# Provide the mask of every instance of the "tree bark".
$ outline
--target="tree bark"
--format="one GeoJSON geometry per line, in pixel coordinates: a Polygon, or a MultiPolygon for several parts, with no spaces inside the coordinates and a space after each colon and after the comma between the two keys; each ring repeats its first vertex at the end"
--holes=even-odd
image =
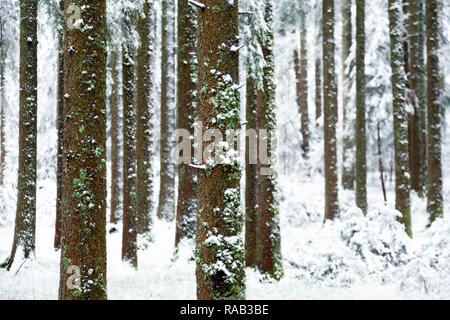
{"type": "Polygon", "coordinates": [[[18,248],[23,248],[24,258],[29,258],[35,249],[36,211],[36,173],[37,119],[37,46],[38,42],[37,35],[37,1],[33,0],[27,0],[20,3],[20,77],[19,81],[20,89],[19,100],[20,98],[19,135],[19,160],[17,190],[17,209],[16,213],[14,237],[11,254],[5,265],[9,271],[13,263],[18,248]]]}
{"type": "Polygon", "coordinates": [[[161,126],[160,149],[160,182],[159,203],[157,213],[158,218],[172,221],[175,216],[175,168],[172,157],[173,143],[171,137],[174,131],[175,121],[175,53],[174,49],[175,31],[175,0],[167,0],[162,2],[162,30],[161,85],[161,126]]]}
{"type": "MultiPolygon", "coordinates": [[[[242,237],[243,216],[240,207],[240,183],[241,171],[238,157],[229,155],[227,163],[207,154],[205,161],[207,169],[199,171],[198,198],[197,247],[197,296],[199,300],[223,299],[245,299],[244,269],[244,248],[242,237]]],[[[204,130],[214,129],[224,136],[227,129],[236,130],[240,128],[240,99],[237,87],[239,80],[239,53],[235,48],[239,47],[238,1],[204,0],[205,9],[199,12],[199,94],[198,115],[204,130]]],[[[233,145],[226,144],[223,151],[224,156],[232,153],[233,145]]],[[[208,142],[203,142],[203,151],[208,146],[208,142]]]]}
{"type": "Polygon", "coordinates": [[[325,219],[332,219],[337,215],[339,210],[337,176],[337,151],[336,128],[338,118],[337,89],[335,67],[335,50],[334,29],[335,25],[334,18],[334,0],[323,0],[323,71],[324,115],[324,149],[325,195],[325,219]]]}
{"type": "Polygon", "coordinates": [[[356,0],[356,121],[355,130],[356,152],[356,205],[362,210],[364,214],[367,214],[367,174],[366,151],[366,86],[365,63],[365,0],[356,0]]]}
{"type": "Polygon", "coordinates": [[[390,29],[392,81],[393,101],[394,131],[395,177],[396,208],[403,216],[398,220],[405,225],[405,230],[408,235],[412,236],[411,223],[410,200],[410,182],[408,132],[408,120],[409,116],[406,109],[406,75],[404,65],[404,59],[405,55],[404,51],[403,34],[403,23],[402,0],[389,0],[389,21],[390,29]]]}
{"type": "Polygon", "coordinates": [[[5,88],[5,68],[6,50],[5,39],[3,34],[4,24],[3,20],[0,16],[0,123],[0,181],[0,185],[4,185],[4,175],[6,163],[5,133],[5,111],[6,107],[5,88]]]}
{"type": "MultiPolygon", "coordinates": [[[[196,9],[191,6],[187,1],[178,1],[178,70],[177,103],[178,111],[177,124],[177,128],[189,130],[192,137],[194,136],[194,123],[196,116],[196,102],[197,52],[197,24],[196,9]]],[[[186,163],[183,163],[178,166],[178,194],[175,245],[176,247],[183,238],[193,239],[195,236],[197,207],[197,177],[196,170],[186,163]]]]}
{"type": "Polygon", "coordinates": [[[148,233],[151,231],[152,219],[151,214],[153,210],[153,168],[152,164],[153,152],[153,130],[154,112],[153,89],[153,79],[154,51],[155,41],[154,26],[155,22],[154,4],[153,0],[145,0],[143,4],[143,16],[140,16],[138,24],[138,32],[142,41],[138,50],[137,67],[137,133],[136,150],[137,166],[136,189],[137,198],[136,201],[137,227],[140,234],[148,233]]]}
{"type": "Polygon", "coordinates": [[[442,189],[442,163],[441,136],[442,116],[440,76],[439,57],[439,4],[437,0],[426,0],[427,40],[427,69],[428,125],[428,188],[427,211],[429,215],[430,224],[438,218],[442,218],[444,214],[444,207],[442,189]]]}
{"type": "Polygon", "coordinates": [[[83,21],[80,28],[70,28],[65,23],[64,34],[64,85],[65,99],[64,103],[63,194],[62,200],[63,219],[60,273],[59,298],[65,300],[95,300],[106,299],[107,294],[106,255],[106,105],[106,62],[107,58],[106,45],[106,0],[75,0],[70,2],[65,1],[65,21],[69,20],[68,5],[75,5],[80,8],[83,21]],[[72,289],[69,285],[77,278],[77,273],[71,274],[75,267],[79,269],[79,286],[72,289]]]}
{"type": "Polygon", "coordinates": [[[301,144],[303,159],[309,159],[310,143],[309,114],[308,101],[308,61],[307,40],[306,19],[306,15],[305,8],[301,8],[300,27],[300,68],[298,76],[297,91],[297,101],[301,118],[302,146],[301,144]]]}

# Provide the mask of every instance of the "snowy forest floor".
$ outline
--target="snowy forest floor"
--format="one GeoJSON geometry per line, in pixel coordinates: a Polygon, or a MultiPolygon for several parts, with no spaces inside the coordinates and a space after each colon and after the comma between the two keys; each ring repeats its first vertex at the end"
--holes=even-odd
{"type": "MultiPolygon", "coordinates": [[[[381,194],[374,186],[369,188],[370,215],[365,219],[354,209],[352,192],[341,191],[342,218],[324,225],[322,221],[323,197],[320,191],[323,184],[322,177],[302,180],[295,176],[281,176],[280,187],[282,191],[281,214],[282,246],[284,259],[285,277],[279,282],[263,281],[257,272],[247,268],[247,299],[421,299],[450,298],[450,246],[448,220],[426,232],[425,202],[417,197],[413,197],[414,240],[409,240],[398,223],[392,217],[392,210],[385,208],[381,194]]],[[[117,227],[118,231],[108,235],[108,298],[113,299],[196,299],[195,264],[192,260],[193,243],[184,243],[175,262],[173,258],[174,224],[155,221],[154,230],[154,241],[145,249],[139,251],[139,270],[135,271],[121,261],[121,225],[117,227]]],[[[52,180],[40,182],[38,194],[37,241],[36,257],[22,265],[22,260],[18,258],[11,271],[0,270],[0,299],[57,299],[59,276],[59,253],[53,249],[55,188],[52,180]]],[[[13,236],[14,223],[7,223],[0,231],[0,259],[6,258],[9,252],[13,236]]],[[[390,185],[388,196],[390,208],[394,195],[390,185]]],[[[14,192],[10,185],[9,190],[12,201],[14,192]]]]}

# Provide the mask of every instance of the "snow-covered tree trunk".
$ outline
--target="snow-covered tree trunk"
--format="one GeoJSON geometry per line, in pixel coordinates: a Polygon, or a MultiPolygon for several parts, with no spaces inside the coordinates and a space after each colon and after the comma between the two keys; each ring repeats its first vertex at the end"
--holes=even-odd
{"type": "Polygon", "coordinates": [[[268,162],[264,161],[260,155],[258,158],[258,180],[257,184],[258,192],[258,205],[257,209],[258,227],[257,232],[258,236],[257,249],[257,255],[258,269],[262,272],[278,280],[283,276],[283,270],[281,254],[281,240],[279,220],[279,201],[277,191],[277,175],[274,162],[276,149],[274,147],[276,143],[276,138],[275,134],[276,126],[275,81],[274,50],[273,17],[273,0],[264,0],[265,33],[261,41],[262,50],[265,62],[263,70],[262,88],[258,88],[257,95],[259,103],[257,105],[257,124],[259,140],[259,149],[266,147],[267,151],[268,162]]]}
{"type": "Polygon", "coordinates": [[[5,124],[4,126],[5,118],[6,99],[5,96],[5,72],[6,46],[6,41],[3,30],[4,30],[4,21],[2,17],[0,17],[0,185],[4,185],[4,174],[6,157],[5,140],[5,124]]]}
{"type": "Polygon", "coordinates": [[[367,211],[367,172],[366,149],[366,85],[365,62],[365,56],[366,52],[365,45],[365,0],[356,0],[356,114],[355,131],[356,153],[356,204],[366,215],[367,211]]]}
{"type": "Polygon", "coordinates": [[[175,167],[172,156],[173,146],[172,135],[174,131],[176,110],[175,107],[175,46],[175,0],[166,0],[162,2],[162,29],[161,84],[161,105],[160,160],[160,184],[159,201],[157,213],[158,218],[172,221],[175,216],[175,167]]]}
{"type": "Polygon", "coordinates": [[[403,22],[404,18],[402,4],[402,0],[389,0],[388,5],[390,31],[391,51],[392,84],[393,104],[394,128],[395,177],[396,208],[402,215],[400,222],[404,224],[407,233],[412,236],[411,224],[410,193],[409,146],[408,122],[409,116],[407,112],[406,89],[406,84],[405,63],[403,22]]]}
{"type": "Polygon", "coordinates": [[[141,43],[138,50],[137,65],[137,109],[136,156],[137,164],[136,193],[137,227],[139,233],[147,233],[151,230],[152,220],[151,214],[153,210],[153,168],[152,164],[153,152],[153,128],[154,114],[153,87],[154,67],[155,27],[156,20],[153,0],[144,0],[143,4],[142,13],[139,18],[138,27],[138,31],[141,43]]]}
{"type": "Polygon", "coordinates": [[[11,254],[5,265],[8,269],[12,266],[17,249],[23,249],[24,257],[28,259],[35,249],[36,211],[36,180],[37,116],[37,46],[38,42],[37,35],[37,11],[38,3],[34,0],[20,1],[20,76],[19,83],[20,87],[19,134],[19,160],[17,190],[17,209],[16,213],[14,237],[11,254]]]}
{"type": "Polygon", "coordinates": [[[62,205],[63,213],[63,228],[61,250],[59,298],[66,300],[91,300],[106,299],[107,294],[106,283],[106,187],[106,64],[107,56],[106,35],[107,31],[106,18],[106,0],[74,0],[65,2],[64,53],[64,90],[65,94],[64,109],[63,197],[62,205]],[[81,16],[76,25],[67,24],[72,14],[68,6],[78,6],[81,16]]]}
{"type": "Polygon", "coordinates": [[[300,18],[300,59],[299,70],[297,80],[297,102],[301,116],[302,150],[303,156],[306,160],[309,158],[310,144],[309,112],[308,103],[308,61],[307,38],[306,15],[306,8],[304,4],[301,9],[300,18]]]}
{"type": "Polygon", "coordinates": [[[442,161],[441,138],[442,116],[441,96],[439,56],[439,0],[426,0],[427,51],[427,66],[428,118],[428,194],[427,211],[429,215],[430,223],[438,218],[443,217],[444,211],[443,194],[442,187],[443,183],[442,178],[442,161]]]}
{"type": "Polygon", "coordinates": [[[123,228],[122,251],[122,259],[137,268],[137,242],[136,187],[136,108],[135,104],[136,84],[136,71],[135,67],[136,55],[136,50],[134,40],[137,22],[137,9],[131,6],[125,6],[122,24],[123,35],[122,50],[122,71],[123,92],[122,96],[123,102],[123,201],[123,228]]]}
{"type": "Polygon", "coordinates": [[[334,15],[335,11],[334,6],[334,0],[323,0],[323,23],[322,27],[323,37],[323,84],[324,106],[324,162],[325,184],[325,219],[332,219],[337,215],[339,210],[338,195],[337,158],[337,149],[336,128],[338,120],[337,86],[335,68],[335,42],[334,38],[335,22],[334,15]]]}
{"type": "Polygon", "coordinates": [[[342,74],[343,88],[342,97],[343,115],[343,119],[342,170],[342,184],[345,189],[354,189],[355,183],[355,126],[351,114],[356,109],[350,104],[351,98],[350,94],[352,85],[351,70],[353,67],[353,61],[349,61],[353,41],[352,6],[352,0],[343,0],[341,12],[342,18],[342,54],[343,70],[342,74]]]}
{"type": "MultiPolygon", "coordinates": [[[[242,236],[243,215],[240,200],[240,182],[241,172],[239,158],[234,149],[234,143],[222,143],[220,147],[222,156],[216,157],[207,154],[204,160],[206,166],[204,170],[199,170],[198,200],[197,245],[196,253],[197,267],[196,275],[197,281],[197,296],[199,300],[222,299],[243,299],[245,295],[244,272],[244,248],[242,236]]],[[[238,88],[239,80],[239,45],[238,0],[203,0],[204,9],[199,9],[199,49],[198,53],[199,83],[198,119],[202,122],[204,132],[211,129],[225,137],[227,130],[240,130],[240,97],[238,88]]],[[[208,146],[210,142],[204,141],[202,151],[208,146]]]]}
{"type": "MultiPolygon", "coordinates": [[[[177,106],[178,110],[177,125],[177,129],[184,129],[189,130],[191,136],[194,136],[194,123],[196,115],[196,89],[197,67],[197,10],[186,1],[178,1],[178,17],[177,21],[178,37],[178,67],[177,106]]],[[[178,166],[178,193],[175,246],[184,238],[195,238],[197,206],[197,191],[196,170],[187,164],[183,163],[178,166]]]]}
{"type": "Polygon", "coordinates": [[[425,36],[424,1],[422,0],[409,1],[409,9],[410,13],[409,18],[410,46],[410,60],[409,71],[410,69],[409,84],[410,88],[409,99],[415,112],[410,119],[410,137],[411,143],[410,147],[411,165],[411,188],[421,195],[424,193],[426,182],[426,147],[427,143],[426,126],[426,113],[427,109],[426,92],[425,60],[424,55],[425,36]]]}

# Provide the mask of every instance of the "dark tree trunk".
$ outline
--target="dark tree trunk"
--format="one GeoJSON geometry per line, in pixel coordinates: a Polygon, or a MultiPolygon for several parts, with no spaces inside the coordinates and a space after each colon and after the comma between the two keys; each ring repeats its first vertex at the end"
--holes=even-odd
{"type": "Polygon", "coordinates": [[[136,201],[137,227],[140,234],[151,232],[153,205],[153,168],[152,164],[153,152],[153,130],[154,112],[153,89],[153,72],[154,56],[155,36],[154,32],[155,16],[153,4],[153,0],[145,0],[143,6],[143,17],[139,17],[138,30],[141,40],[141,44],[138,51],[137,65],[137,129],[136,152],[137,164],[136,193],[137,197],[136,201]]]}
{"type": "MultiPolygon", "coordinates": [[[[177,129],[185,129],[190,131],[191,136],[194,136],[194,130],[193,126],[196,115],[195,107],[196,99],[196,88],[197,66],[196,60],[197,36],[197,22],[196,9],[191,6],[187,1],[178,1],[178,70],[177,103],[178,110],[177,125],[177,129]]],[[[189,164],[183,163],[178,166],[178,194],[175,245],[176,247],[183,238],[193,239],[195,236],[197,207],[197,196],[196,171],[189,164]]]]}
{"type": "Polygon", "coordinates": [[[405,225],[405,229],[408,235],[412,236],[411,224],[410,201],[410,182],[408,132],[408,120],[409,116],[406,109],[406,77],[404,65],[405,61],[404,45],[403,40],[403,23],[402,0],[389,0],[389,15],[391,50],[391,56],[392,78],[394,127],[395,176],[396,180],[395,186],[396,196],[396,208],[402,215],[399,221],[405,225]]]}
{"type": "MultiPolygon", "coordinates": [[[[198,300],[223,299],[243,299],[245,295],[244,270],[244,245],[241,238],[243,217],[240,207],[240,181],[241,173],[239,159],[232,156],[227,164],[208,156],[204,159],[207,169],[199,171],[198,198],[197,249],[197,296],[198,300]]],[[[239,53],[235,50],[239,45],[238,1],[204,0],[205,10],[199,9],[199,75],[199,86],[198,116],[203,125],[203,130],[215,129],[225,137],[225,129],[240,129],[240,99],[237,87],[239,80],[239,53]],[[220,113],[224,117],[217,117],[220,113]]],[[[204,141],[202,151],[211,143],[204,141]]],[[[232,149],[233,145],[228,145],[225,151],[232,149]]]]}
{"type": "Polygon", "coordinates": [[[14,237],[11,254],[5,266],[10,269],[13,263],[17,249],[22,247],[25,258],[29,258],[35,249],[36,207],[36,165],[37,113],[37,46],[38,42],[37,35],[37,1],[33,0],[20,1],[20,77],[19,81],[20,87],[19,146],[19,160],[17,190],[17,206],[14,237]]]}
{"type": "Polygon", "coordinates": [[[265,38],[261,44],[264,57],[266,64],[263,70],[262,90],[257,90],[257,95],[259,103],[257,105],[257,124],[259,139],[259,146],[260,152],[266,146],[268,161],[264,161],[261,156],[258,159],[258,205],[257,209],[258,225],[258,248],[257,253],[258,269],[262,272],[278,280],[283,276],[283,270],[281,254],[281,241],[279,221],[279,201],[277,195],[277,174],[272,160],[274,155],[276,139],[275,132],[276,128],[275,99],[275,86],[273,20],[273,7],[272,0],[265,0],[265,19],[267,31],[265,38]],[[263,130],[266,130],[266,134],[263,134],[263,130]]]}
{"type": "Polygon", "coordinates": [[[337,150],[336,129],[338,118],[337,89],[335,67],[335,51],[334,28],[335,24],[334,19],[334,0],[323,0],[323,71],[324,115],[324,154],[325,161],[324,165],[325,179],[325,219],[332,219],[337,215],[339,210],[338,195],[337,160],[337,150]]]}
{"type": "MultiPolygon", "coordinates": [[[[57,143],[57,173],[56,177],[57,181],[56,216],[54,246],[56,248],[60,248],[61,238],[62,210],[62,187],[63,165],[63,137],[64,129],[63,130],[64,117],[64,46],[63,19],[61,17],[61,29],[58,34],[58,44],[59,48],[58,57],[57,91],[57,130],[58,134],[57,143]]],[[[63,14],[64,6],[64,1],[60,0],[60,5],[61,15],[63,14]]]]}
{"type": "Polygon", "coordinates": [[[316,125],[317,127],[319,125],[318,121],[322,115],[322,104],[323,106],[322,97],[322,58],[320,57],[316,57],[315,66],[315,113],[316,125]]]}
{"type": "Polygon", "coordinates": [[[442,116],[442,108],[440,99],[441,93],[440,79],[439,54],[439,0],[426,0],[427,24],[427,77],[428,81],[427,85],[428,95],[428,192],[427,211],[429,215],[430,223],[444,216],[444,208],[442,188],[442,161],[441,138],[442,116]]]}
{"type": "Polygon", "coordinates": [[[0,16],[0,185],[4,185],[4,177],[6,156],[5,141],[5,111],[6,107],[5,88],[5,70],[6,48],[5,41],[3,33],[4,23],[2,18],[0,16]]]}
{"type": "Polygon", "coordinates": [[[123,100],[123,200],[123,227],[122,250],[122,259],[130,263],[133,267],[137,268],[137,226],[136,203],[136,108],[135,104],[136,84],[135,64],[136,52],[134,46],[132,37],[136,24],[137,14],[131,9],[125,8],[122,28],[124,35],[122,50],[122,71],[123,92],[122,96],[123,100]]]}
{"type": "Polygon", "coordinates": [[[301,116],[302,150],[302,154],[304,159],[309,159],[310,143],[309,114],[308,101],[308,73],[307,40],[306,19],[306,15],[305,10],[303,7],[301,11],[300,24],[300,59],[298,76],[297,91],[297,102],[301,116]]]}
{"type": "Polygon", "coordinates": [[[106,284],[107,280],[106,273],[106,144],[106,63],[107,58],[106,45],[106,0],[74,0],[65,2],[65,18],[67,18],[68,6],[73,4],[81,8],[81,15],[83,19],[82,31],[76,28],[69,28],[66,23],[64,30],[64,90],[65,94],[64,111],[63,195],[62,199],[63,219],[61,254],[59,298],[66,300],[91,300],[106,299],[107,293],[106,284]],[[77,269],[79,270],[80,286],[70,289],[78,274],[77,269]]]}
{"type": "Polygon", "coordinates": [[[175,37],[175,0],[167,0],[162,2],[162,33],[161,80],[161,126],[160,149],[160,184],[159,201],[157,213],[158,218],[172,221],[175,216],[175,168],[172,155],[173,147],[171,136],[173,134],[175,123],[175,59],[174,43],[175,37]]]}
{"type": "Polygon", "coordinates": [[[366,184],[367,178],[366,147],[366,91],[365,58],[365,0],[356,0],[356,118],[355,131],[356,153],[356,205],[362,210],[364,214],[367,214],[367,188],[366,184]]]}

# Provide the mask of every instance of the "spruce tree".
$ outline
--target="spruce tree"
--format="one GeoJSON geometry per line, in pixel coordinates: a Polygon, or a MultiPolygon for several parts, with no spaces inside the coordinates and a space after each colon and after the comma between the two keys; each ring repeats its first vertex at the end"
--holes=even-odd
{"type": "Polygon", "coordinates": [[[63,225],[62,229],[59,298],[66,300],[89,300],[106,299],[107,294],[106,255],[106,104],[106,62],[107,58],[106,41],[107,28],[106,23],[106,0],[74,0],[65,2],[64,47],[64,98],[63,191],[62,201],[63,225]],[[80,9],[82,21],[77,27],[68,23],[71,14],[68,9],[69,5],[75,5],[80,9]]]}
{"type": "MultiPolygon", "coordinates": [[[[177,124],[177,128],[189,130],[191,136],[194,136],[194,123],[196,115],[196,95],[197,59],[196,49],[197,47],[197,13],[195,8],[186,1],[178,1],[178,16],[177,20],[178,40],[178,51],[177,106],[178,111],[177,124]]],[[[196,227],[197,199],[196,170],[188,164],[183,163],[178,166],[178,194],[175,245],[177,246],[183,238],[194,238],[196,227]]]]}
{"type": "Polygon", "coordinates": [[[144,0],[141,14],[138,23],[138,31],[141,43],[138,50],[137,65],[137,105],[136,120],[137,124],[136,139],[136,158],[137,164],[136,191],[137,229],[139,233],[149,233],[152,223],[151,214],[153,210],[153,168],[152,164],[153,152],[153,133],[154,109],[153,92],[154,62],[155,30],[154,26],[156,22],[154,10],[154,4],[153,0],[144,0]]]}
{"type": "Polygon", "coordinates": [[[323,38],[323,84],[324,106],[324,149],[325,197],[325,219],[332,219],[338,214],[339,206],[338,200],[337,169],[337,144],[336,129],[338,118],[337,89],[335,67],[335,48],[334,31],[335,27],[334,16],[334,0],[323,0],[323,22],[322,26],[323,38]]]}
{"type": "Polygon", "coordinates": [[[392,80],[393,107],[394,125],[394,143],[395,165],[395,195],[396,193],[395,207],[403,216],[398,220],[405,225],[405,229],[408,235],[412,236],[411,221],[410,196],[410,182],[408,132],[408,121],[409,117],[407,112],[406,91],[405,55],[404,51],[403,34],[403,19],[402,0],[389,0],[388,6],[390,31],[392,80]]]}
{"type": "Polygon", "coordinates": [[[17,205],[14,236],[11,254],[3,266],[10,269],[14,261],[15,255],[18,248],[23,250],[24,257],[29,258],[33,253],[35,249],[36,209],[36,166],[37,128],[37,48],[38,41],[37,36],[37,15],[38,1],[34,0],[26,0],[20,2],[20,76],[19,83],[20,87],[19,102],[20,113],[19,120],[19,160],[17,190],[17,205]]]}
{"type": "Polygon", "coordinates": [[[442,108],[440,99],[441,95],[439,56],[439,5],[438,0],[426,0],[427,52],[427,90],[428,112],[428,192],[427,211],[429,215],[430,223],[439,218],[443,217],[444,209],[442,185],[442,161],[441,138],[442,116],[442,108]]]}
{"type": "MultiPolygon", "coordinates": [[[[240,200],[240,184],[241,172],[239,158],[234,150],[234,143],[222,143],[218,157],[206,154],[204,161],[206,167],[198,172],[198,200],[197,245],[196,251],[197,269],[196,273],[197,283],[197,298],[201,300],[220,299],[243,299],[245,295],[244,272],[244,247],[242,239],[242,229],[243,219],[240,200]]],[[[204,131],[213,130],[225,137],[227,130],[236,130],[240,128],[239,61],[239,42],[238,1],[204,0],[199,10],[199,23],[198,80],[199,96],[197,112],[204,131]]],[[[204,141],[202,151],[210,144],[204,141]]]]}

